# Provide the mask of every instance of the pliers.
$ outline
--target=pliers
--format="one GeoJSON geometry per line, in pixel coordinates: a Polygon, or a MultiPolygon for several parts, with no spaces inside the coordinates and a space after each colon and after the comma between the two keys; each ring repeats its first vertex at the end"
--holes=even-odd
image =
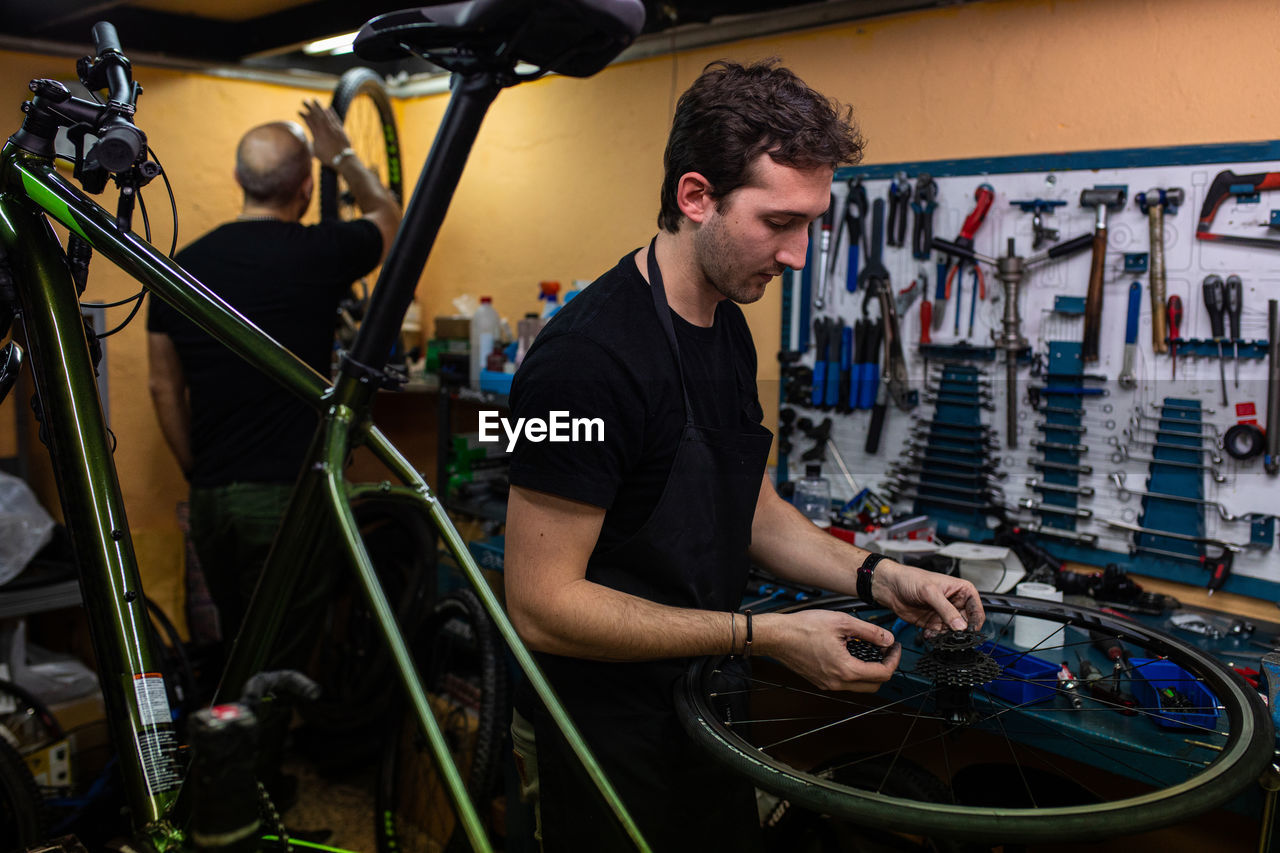
{"type": "Polygon", "coordinates": [[[847,232],[849,245],[846,280],[846,291],[855,293],[858,283],[858,261],[860,248],[864,248],[866,243],[864,224],[868,207],[868,199],[866,190],[860,178],[853,178],[847,182],[848,190],[845,197],[843,215],[833,240],[830,253],[827,259],[827,280],[830,281],[834,273],[837,257],[847,232]]]}
{"type": "Polygon", "coordinates": [[[912,242],[912,256],[918,260],[927,260],[930,255],[933,237],[933,216],[936,209],[937,182],[929,174],[922,174],[918,177],[911,207],[914,214],[912,242]]]}
{"type": "Polygon", "coordinates": [[[912,190],[908,175],[904,172],[898,172],[891,183],[888,193],[888,205],[889,203],[887,230],[885,241],[889,247],[900,247],[904,245],[907,221],[907,215],[912,196],[912,190]]]}
{"type": "MultiPolygon", "coordinates": [[[[982,183],[975,192],[975,207],[965,220],[959,235],[954,242],[965,249],[972,249],[974,244],[974,235],[983,222],[994,199],[994,191],[990,184],[982,183]]],[[[945,288],[945,297],[950,300],[953,280],[967,262],[962,258],[958,258],[948,271],[945,288]]],[[[981,266],[974,263],[979,298],[985,299],[985,279],[981,266]]]]}

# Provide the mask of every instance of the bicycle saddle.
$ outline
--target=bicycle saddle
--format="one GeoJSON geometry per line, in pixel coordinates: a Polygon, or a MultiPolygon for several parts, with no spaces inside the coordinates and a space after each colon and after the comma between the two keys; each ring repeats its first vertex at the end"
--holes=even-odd
{"type": "Polygon", "coordinates": [[[645,11],[642,0],[469,0],[403,10],[375,17],[363,26],[354,41],[354,53],[369,62],[399,59],[405,54],[431,53],[430,60],[454,72],[496,63],[513,65],[518,60],[568,76],[587,77],[599,71],[631,43],[644,25],[645,11]]]}

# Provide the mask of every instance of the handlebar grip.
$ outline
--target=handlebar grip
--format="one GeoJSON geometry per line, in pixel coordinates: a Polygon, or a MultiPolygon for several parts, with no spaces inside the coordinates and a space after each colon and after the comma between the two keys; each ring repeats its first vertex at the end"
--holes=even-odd
{"type": "Polygon", "coordinates": [[[92,37],[96,50],[96,54],[100,57],[109,52],[123,53],[116,29],[110,22],[100,21],[95,24],[92,29],[92,37]]]}

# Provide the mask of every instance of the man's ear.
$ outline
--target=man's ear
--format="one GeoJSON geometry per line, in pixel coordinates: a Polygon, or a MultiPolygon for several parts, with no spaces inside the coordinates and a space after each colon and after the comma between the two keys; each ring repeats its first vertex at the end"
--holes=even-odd
{"type": "Polygon", "coordinates": [[[683,215],[693,222],[701,224],[715,207],[715,201],[711,195],[711,185],[704,176],[696,172],[687,172],[680,177],[677,185],[676,196],[677,205],[683,215]]]}

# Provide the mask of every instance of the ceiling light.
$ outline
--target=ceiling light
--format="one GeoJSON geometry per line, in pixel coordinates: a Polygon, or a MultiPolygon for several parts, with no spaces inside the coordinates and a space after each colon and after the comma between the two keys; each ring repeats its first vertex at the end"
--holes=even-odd
{"type": "Polygon", "coordinates": [[[352,46],[357,33],[353,31],[342,34],[314,41],[303,46],[302,51],[309,55],[339,55],[352,52],[352,46]]]}

